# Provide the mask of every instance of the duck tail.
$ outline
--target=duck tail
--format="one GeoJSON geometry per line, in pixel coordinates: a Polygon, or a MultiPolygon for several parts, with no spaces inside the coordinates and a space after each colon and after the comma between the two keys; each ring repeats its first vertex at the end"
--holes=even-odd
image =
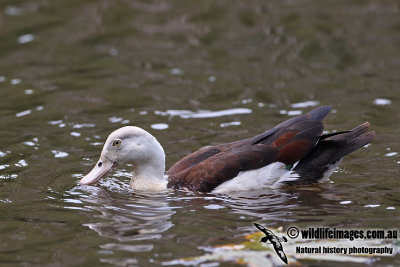
{"type": "Polygon", "coordinates": [[[367,132],[370,126],[369,122],[366,122],[349,131],[335,133],[322,135],[317,145],[303,158],[299,162],[292,170],[299,175],[300,178],[294,181],[285,182],[290,185],[297,184],[308,184],[327,181],[338,165],[343,157],[368,144],[372,141],[375,135],[374,131],[367,132]]]}

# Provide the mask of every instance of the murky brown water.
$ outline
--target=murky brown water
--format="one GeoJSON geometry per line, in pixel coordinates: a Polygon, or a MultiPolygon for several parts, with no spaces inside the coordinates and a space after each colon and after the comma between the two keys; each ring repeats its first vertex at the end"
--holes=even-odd
{"type": "MultiPolygon", "coordinates": [[[[258,221],[271,227],[308,226],[367,228],[397,228],[400,220],[400,146],[398,141],[400,130],[400,7],[397,1],[217,1],[65,1],[4,1],[0,3],[0,259],[1,265],[46,266],[136,266],[170,264],[176,259],[207,254],[205,248],[223,244],[243,242],[243,235],[255,232],[252,222],[258,221]],[[178,192],[143,195],[132,192],[128,186],[129,168],[114,172],[96,186],[78,186],[79,178],[89,171],[98,158],[104,140],[111,131],[124,125],[137,125],[153,133],[165,148],[168,166],[183,156],[203,146],[253,136],[296,114],[302,113],[319,104],[333,105],[334,111],[326,119],[327,131],[349,129],[368,120],[377,134],[373,144],[347,157],[332,178],[334,183],[307,188],[264,190],[226,196],[206,195],[178,192]],[[225,115],[213,111],[227,111],[225,115]]],[[[372,263],[400,265],[399,255],[392,257],[372,257],[372,263]]],[[[339,258],[330,261],[299,261],[304,264],[337,265],[339,258]]],[[[232,266],[232,262],[217,261],[208,266],[232,266]]]]}

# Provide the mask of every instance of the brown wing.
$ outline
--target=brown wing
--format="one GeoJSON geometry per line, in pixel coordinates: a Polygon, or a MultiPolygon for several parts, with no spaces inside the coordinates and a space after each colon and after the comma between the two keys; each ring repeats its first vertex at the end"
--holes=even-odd
{"type": "Polygon", "coordinates": [[[314,121],[303,121],[295,124],[285,129],[279,129],[275,134],[271,136],[266,145],[270,145],[279,149],[279,153],[276,161],[282,162],[286,164],[293,164],[298,161],[311,151],[311,150],[317,143],[321,135],[324,128],[322,122],[314,121]]]}
{"type": "Polygon", "coordinates": [[[323,131],[324,127],[322,121],[329,112],[331,108],[328,106],[322,106],[315,109],[306,114],[290,119],[278,125],[271,130],[257,136],[253,138],[253,144],[259,143],[279,148],[279,154],[277,160],[278,161],[288,164],[293,164],[298,161],[310,152],[312,148],[316,145],[323,131]]]}
{"type": "Polygon", "coordinates": [[[202,161],[220,152],[221,150],[215,146],[210,147],[204,148],[185,157],[179,161],[174,164],[167,172],[168,175],[174,173],[178,173],[188,168],[192,167],[202,161]]]}
{"type": "Polygon", "coordinates": [[[207,147],[199,150],[183,158],[174,164],[167,172],[168,175],[178,173],[190,168],[222,151],[227,151],[232,149],[238,147],[242,146],[251,142],[251,138],[234,142],[221,144],[214,146],[207,147]]]}

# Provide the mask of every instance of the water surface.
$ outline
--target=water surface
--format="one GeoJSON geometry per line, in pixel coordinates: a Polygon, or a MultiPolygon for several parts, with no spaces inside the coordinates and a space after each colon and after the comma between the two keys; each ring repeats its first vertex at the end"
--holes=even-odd
{"type": "MultiPolygon", "coordinates": [[[[246,235],[257,231],[251,224],[256,221],[274,228],[295,225],[306,228],[310,226],[366,228],[396,228],[400,219],[399,169],[400,97],[400,27],[399,4],[395,1],[250,1],[220,1],[216,3],[207,1],[9,1],[0,1],[0,219],[0,261],[2,265],[47,266],[145,266],[175,264],[179,258],[205,255],[213,246],[242,243],[246,235]],[[327,132],[350,129],[368,120],[377,134],[372,144],[347,157],[332,178],[333,182],[312,187],[260,190],[226,196],[173,191],[156,194],[133,192],[128,187],[130,167],[125,167],[114,172],[95,186],[80,186],[78,180],[96,163],[104,141],[110,132],[124,125],[137,125],[153,133],[165,148],[168,167],[187,154],[207,145],[228,142],[256,135],[284,120],[306,112],[317,105],[331,105],[334,111],[325,119],[327,132]]],[[[369,263],[399,265],[399,255],[392,257],[373,257],[369,263]]],[[[304,265],[321,264],[334,266],[341,260],[338,256],[333,261],[299,260],[304,265]]],[[[211,265],[231,266],[238,263],[216,260],[211,265]]]]}

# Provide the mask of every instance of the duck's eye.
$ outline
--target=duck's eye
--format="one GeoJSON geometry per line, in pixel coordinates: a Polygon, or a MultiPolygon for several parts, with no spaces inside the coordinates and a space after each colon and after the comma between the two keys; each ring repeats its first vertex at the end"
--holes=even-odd
{"type": "Polygon", "coordinates": [[[112,144],[113,147],[119,147],[122,143],[123,142],[119,139],[115,139],[112,144]]]}

